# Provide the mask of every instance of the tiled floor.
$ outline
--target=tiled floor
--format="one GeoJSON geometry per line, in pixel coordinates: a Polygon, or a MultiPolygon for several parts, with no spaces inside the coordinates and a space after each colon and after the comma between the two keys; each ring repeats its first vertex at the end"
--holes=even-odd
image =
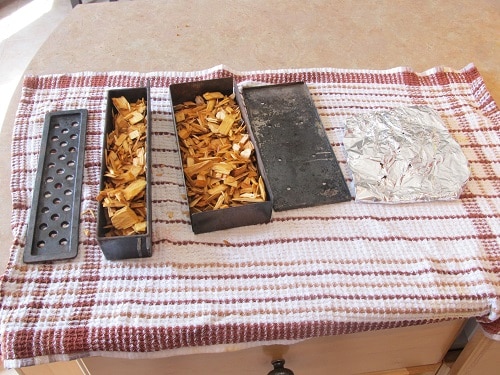
{"type": "MultiPolygon", "coordinates": [[[[70,0],[0,0],[0,131],[4,125],[4,118],[12,96],[26,68],[34,55],[49,35],[72,9],[70,0]]],[[[10,170],[2,165],[0,172],[2,189],[0,198],[2,202],[10,202],[11,198],[8,189],[10,170]]],[[[10,244],[2,242],[0,249],[0,273],[2,273],[8,260],[10,244]]],[[[13,370],[4,370],[0,362],[0,375],[13,375],[17,372],[13,370]]],[[[11,228],[0,228],[0,239],[8,238],[8,232],[11,228]]],[[[105,0],[84,0],[82,6],[92,6],[93,3],[105,0]]],[[[11,140],[1,140],[6,142],[11,140]]]]}

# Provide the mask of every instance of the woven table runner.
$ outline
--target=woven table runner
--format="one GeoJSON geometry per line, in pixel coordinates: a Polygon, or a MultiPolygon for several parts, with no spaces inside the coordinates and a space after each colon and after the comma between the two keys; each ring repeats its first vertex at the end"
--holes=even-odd
{"type": "Polygon", "coordinates": [[[243,344],[300,340],[312,337],[376,330],[476,316],[489,336],[500,339],[500,163],[500,112],[476,68],[471,64],[460,71],[440,67],[419,74],[405,67],[382,71],[315,69],[237,72],[225,66],[189,73],[173,72],[95,72],[25,77],[13,133],[11,186],[13,197],[12,227],[14,238],[9,265],[2,279],[0,320],[1,352],[5,367],[16,367],[93,355],[113,355],[139,359],[169,355],[180,350],[207,350],[225,344],[243,344]],[[470,162],[471,177],[459,200],[416,204],[386,205],[349,202],[274,213],[271,223],[197,235],[192,234],[175,137],[168,92],[169,84],[232,76],[239,82],[256,81],[271,84],[306,81],[346,180],[353,185],[342,144],[346,116],[407,105],[427,105],[437,111],[470,162]],[[103,256],[96,240],[96,219],[101,153],[101,140],[108,88],[138,87],[150,81],[152,115],[153,257],[109,262],[103,256]],[[74,260],[49,264],[25,265],[22,259],[45,113],[80,108],[88,109],[88,120],[78,256],[74,260]]]}

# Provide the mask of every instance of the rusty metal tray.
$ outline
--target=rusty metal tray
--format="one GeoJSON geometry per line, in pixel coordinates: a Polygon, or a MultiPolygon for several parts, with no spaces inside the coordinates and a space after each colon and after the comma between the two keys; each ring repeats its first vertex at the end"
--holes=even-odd
{"type": "Polygon", "coordinates": [[[62,260],[74,258],[78,252],[80,206],[84,159],[84,152],[87,122],[87,109],[52,112],[46,114],[40,150],[40,154],[33,196],[23,261],[29,263],[62,260]]]}

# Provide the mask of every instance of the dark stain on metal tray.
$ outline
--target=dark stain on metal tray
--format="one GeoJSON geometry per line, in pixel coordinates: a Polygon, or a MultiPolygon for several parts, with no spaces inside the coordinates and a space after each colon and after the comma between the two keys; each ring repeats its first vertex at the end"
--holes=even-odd
{"type": "Polygon", "coordinates": [[[275,211],[349,201],[351,196],[307,86],[301,82],[297,83],[242,88],[242,92],[250,126],[256,141],[256,147],[261,156],[273,198],[273,207],[275,211]]]}
{"type": "Polygon", "coordinates": [[[87,121],[87,109],[46,113],[35,185],[33,191],[33,196],[24,255],[24,262],[30,263],[69,259],[74,258],[78,252],[78,240],[81,193],[84,159],[84,152],[87,121]]]}

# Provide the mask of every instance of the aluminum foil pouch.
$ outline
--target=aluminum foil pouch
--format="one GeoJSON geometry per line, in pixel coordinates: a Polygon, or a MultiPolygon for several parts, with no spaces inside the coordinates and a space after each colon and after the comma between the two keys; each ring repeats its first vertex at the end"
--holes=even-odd
{"type": "Polygon", "coordinates": [[[457,142],[452,138],[438,114],[429,107],[403,107],[385,111],[368,113],[349,117],[346,121],[346,127],[344,141],[348,164],[353,174],[353,181],[356,194],[355,200],[365,202],[396,203],[458,199],[469,177],[470,173],[467,160],[457,142]]]}

